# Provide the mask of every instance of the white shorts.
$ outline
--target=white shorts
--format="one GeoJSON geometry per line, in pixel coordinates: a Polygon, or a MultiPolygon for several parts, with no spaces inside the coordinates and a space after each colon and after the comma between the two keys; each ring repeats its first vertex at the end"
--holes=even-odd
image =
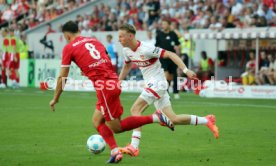
{"type": "Polygon", "coordinates": [[[155,108],[161,110],[159,109],[163,109],[163,108],[171,105],[170,98],[170,97],[167,91],[168,84],[166,80],[151,80],[147,82],[146,81],[146,86],[139,97],[143,99],[150,105],[153,103],[154,103],[155,108]]]}

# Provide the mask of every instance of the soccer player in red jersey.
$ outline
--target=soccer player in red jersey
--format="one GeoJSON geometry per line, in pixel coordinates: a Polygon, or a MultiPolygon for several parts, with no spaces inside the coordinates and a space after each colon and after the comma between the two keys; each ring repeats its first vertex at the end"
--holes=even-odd
{"type": "Polygon", "coordinates": [[[9,30],[7,29],[3,29],[2,32],[3,39],[2,50],[3,51],[1,59],[2,61],[2,71],[1,69],[2,75],[1,73],[2,85],[0,86],[6,87],[7,85],[7,73],[9,73],[9,71],[7,71],[9,68],[10,59],[9,48],[10,43],[9,36],[9,30]]]}
{"type": "Polygon", "coordinates": [[[18,88],[19,86],[19,82],[20,78],[19,74],[20,60],[20,50],[21,48],[20,39],[17,38],[14,33],[14,29],[10,29],[10,63],[9,67],[10,69],[10,77],[9,75],[11,82],[12,80],[12,85],[14,88],[18,88]]]}
{"type": "Polygon", "coordinates": [[[117,74],[113,70],[111,62],[103,44],[94,38],[89,38],[80,36],[77,24],[72,21],[69,21],[63,25],[62,30],[64,36],[69,43],[64,47],[62,55],[62,62],[60,74],[58,78],[54,97],[50,102],[50,106],[53,111],[55,110],[55,104],[58,102],[64,86],[64,81],[68,75],[70,65],[72,61],[81,69],[82,73],[92,81],[97,95],[98,100],[96,104],[96,109],[92,119],[94,126],[110,147],[111,151],[111,156],[107,163],[116,163],[120,162],[123,156],[119,150],[114,137],[113,132],[118,133],[134,129],[143,125],[157,122],[170,128],[173,125],[167,117],[159,111],[149,116],[131,116],[124,119],[120,120],[123,110],[119,98],[121,91],[117,74]]]}

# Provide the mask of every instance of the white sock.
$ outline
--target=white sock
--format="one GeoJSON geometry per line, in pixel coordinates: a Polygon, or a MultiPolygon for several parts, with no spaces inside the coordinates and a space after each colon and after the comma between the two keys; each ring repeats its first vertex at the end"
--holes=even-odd
{"type": "Polygon", "coordinates": [[[204,125],[208,123],[208,120],[204,117],[200,117],[193,115],[191,115],[191,120],[190,124],[193,125],[202,125],[203,124],[204,125]]]}
{"type": "Polygon", "coordinates": [[[117,153],[118,151],[118,147],[115,148],[111,150],[111,155],[117,153]]]}
{"type": "Polygon", "coordinates": [[[141,137],[141,131],[136,131],[134,130],[132,134],[131,145],[137,149],[139,146],[140,141],[141,137]]]}
{"type": "Polygon", "coordinates": [[[152,115],[153,119],[153,122],[160,122],[160,121],[157,115],[155,114],[152,115]]]}

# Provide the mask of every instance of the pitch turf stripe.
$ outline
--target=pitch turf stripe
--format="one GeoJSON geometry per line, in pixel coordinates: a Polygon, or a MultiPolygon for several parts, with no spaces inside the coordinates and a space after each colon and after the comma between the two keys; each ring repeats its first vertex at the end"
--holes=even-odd
{"type": "MultiPolygon", "coordinates": [[[[184,104],[184,106],[198,106],[199,104],[202,105],[204,104],[209,106],[224,107],[224,106],[231,107],[250,107],[263,108],[267,108],[276,109],[276,106],[272,105],[252,104],[235,104],[211,102],[201,102],[203,101],[201,99],[197,100],[192,99],[194,100],[189,100],[189,102],[184,104]]],[[[17,95],[24,96],[38,96],[42,97],[53,96],[52,92],[51,94],[49,93],[41,94],[41,91],[34,91],[34,93],[25,92],[24,90],[19,92],[13,91],[14,90],[9,90],[5,89],[7,90],[0,90],[0,96],[19,96],[17,95]]],[[[127,97],[121,97],[121,100],[126,101],[131,101],[139,96],[138,92],[137,95],[138,96],[132,95],[127,95],[127,97]]],[[[185,102],[185,100],[174,100],[173,102],[173,106],[178,107],[178,106],[183,108],[183,102],[185,102]],[[177,105],[180,103],[181,101],[181,105],[177,105]]],[[[83,98],[92,99],[96,98],[96,95],[83,95],[80,93],[78,93],[82,95],[79,95],[78,98],[83,98]]],[[[74,94],[67,94],[62,96],[64,97],[62,98],[74,98],[77,96],[74,94]]],[[[89,94],[85,92],[84,92],[84,94],[89,94]]],[[[88,93],[91,94],[91,92],[88,93]]],[[[190,96],[186,97],[189,98],[189,97],[190,96]]]]}

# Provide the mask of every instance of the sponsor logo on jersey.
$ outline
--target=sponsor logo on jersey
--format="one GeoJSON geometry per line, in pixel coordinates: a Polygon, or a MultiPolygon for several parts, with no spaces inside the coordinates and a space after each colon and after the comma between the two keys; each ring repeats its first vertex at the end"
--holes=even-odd
{"type": "Polygon", "coordinates": [[[160,48],[156,47],[155,48],[153,52],[153,54],[159,54],[160,50],[160,48]]]}
{"type": "Polygon", "coordinates": [[[88,66],[89,68],[96,67],[104,63],[107,63],[107,60],[103,59],[102,59],[97,62],[93,63],[88,66]]]}
{"type": "Polygon", "coordinates": [[[149,66],[151,63],[148,61],[137,61],[135,62],[134,62],[137,66],[142,67],[149,66]]]}
{"type": "Polygon", "coordinates": [[[134,63],[139,67],[146,67],[151,65],[155,63],[158,59],[159,58],[153,58],[148,60],[142,61],[131,61],[134,63]]]}

